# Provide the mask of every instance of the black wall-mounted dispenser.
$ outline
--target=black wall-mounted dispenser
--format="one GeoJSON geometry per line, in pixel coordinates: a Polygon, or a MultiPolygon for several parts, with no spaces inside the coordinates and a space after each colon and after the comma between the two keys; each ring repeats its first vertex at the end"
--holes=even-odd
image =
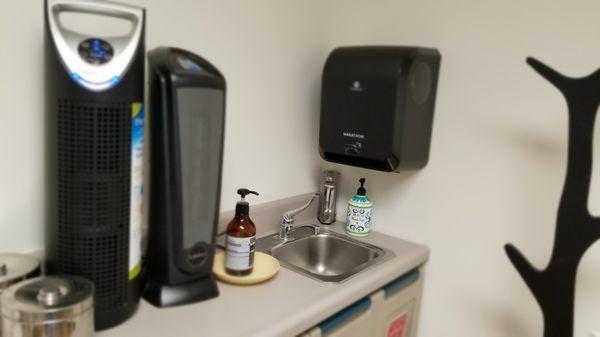
{"type": "Polygon", "coordinates": [[[137,309],[141,295],[143,271],[141,267],[142,247],[142,216],[144,108],[145,9],[107,1],[71,0],[45,0],[45,9],[46,173],[46,244],[47,269],[50,273],[80,275],[94,282],[95,328],[101,330],[117,325],[132,316],[137,309]],[[122,36],[111,36],[107,30],[96,25],[94,34],[81,32],[65,27],[62,21],[64,12],[83,19],[93,16],[130,22],[132,28],[122,36]]]}
{"type": "Polygon", "coordinates": [[[434,49],[413,47],[393,47],[344,47],[335,49],[327,59],[323,73],[319,140],[321,157],[327,161],[389,172],[423,168],[428,162],[439,69],[441,57],[439,52],[434,49]]]}
{"type": "Polygon", "coordinates": [[[150,128],[150,190],[148,267],[148,286],[143,297],[156,306],[172,306],[195,302],[217,296],[218,290],[212,275],[214,248],[219,212],[224,131],[226,83],[224,78],[216,68],[201,57],[181,49],[161,47],[148,52],[150,88],[149,124],[150,128]]]}

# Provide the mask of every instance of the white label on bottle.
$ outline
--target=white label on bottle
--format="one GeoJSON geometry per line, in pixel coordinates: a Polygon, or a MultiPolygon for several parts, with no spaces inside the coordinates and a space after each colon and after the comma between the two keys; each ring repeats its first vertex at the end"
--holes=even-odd
{"type": "Polygon", "coordinates": [[[227,236],[226,245],[226,268],[239,271],[243,271],[253,268],[253,260],[255,248],[255,236],[247,238],[240,238],[231,236],[227,236]]]}
{"type": "Polygon", "coordinates": [[[372,209],[370,208],[357,207],[349,204],[347,215],[347,219],[346,230],[352,233],[357,234],[369,234],[370,230],[372,218],[372,209]]]}

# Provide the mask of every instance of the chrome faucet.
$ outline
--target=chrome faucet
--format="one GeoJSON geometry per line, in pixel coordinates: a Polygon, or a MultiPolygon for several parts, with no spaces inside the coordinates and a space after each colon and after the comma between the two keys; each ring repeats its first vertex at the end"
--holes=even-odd
{"type": "MultiPolygon", "coordinates": [[[[319,198],[320,193],[316,192],[312,197],[306,204],[299,208],[286,212],[282,217],[280,227],[279,235],[279,239],[286,241],[290,241],[294,239],[291,234],[295,218],[296,215],[309,207],[315,200],[319,198]]],[[[315,229],[316,233],[318,231],[315,229]]]]}

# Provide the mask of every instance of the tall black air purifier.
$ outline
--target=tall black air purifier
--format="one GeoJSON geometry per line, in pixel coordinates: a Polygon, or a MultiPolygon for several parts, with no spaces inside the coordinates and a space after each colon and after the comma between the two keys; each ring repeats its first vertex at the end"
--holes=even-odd
{"type": "Polygon", "coordinates": [[[144,43],[145,9],[103,1],[73,0],[45,0],[45,15],[46,157],[47,203],[46,207],[48,271],[52,273],[80,275],[93,281],[95,286],[95,327],[99,331],[119,324],[133,315],[137,308],[141,294],[143,146],[144,114],[144,68],[145,48],[144,43]],[[101,29],[93,34],[75,32],[72,27],[66,28],[62,21],[64,13],[85,18],[101,16],[124,20],[131,24],[129,32],[122,36],[106,36],[101,29]]]}
{"type": "Polygon", "coordinates": [[[180,49],[161,47],[148,52],[150,93],[150,189],[148,269],[148,286],[144,296],[150,303],[161,307],[191,303],[217,296],[218,290],[212,275],[215,237],[218,223],[222,164],[226,84],[224,77],[211,63],[194,54],[180,49]]]}

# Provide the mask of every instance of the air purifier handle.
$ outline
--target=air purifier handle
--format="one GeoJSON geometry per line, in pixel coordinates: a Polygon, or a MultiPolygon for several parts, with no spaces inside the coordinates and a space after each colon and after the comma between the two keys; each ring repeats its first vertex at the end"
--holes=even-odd
{"type": "MultiPolygon", "coordinates": [[[[132,6],[113,3],[108,1],[76,0],[47,0],[47,10],[48,25],[57,50],[66,69],[74,81],[87,89],[98,92],[109,89],[118,83],[129,66],[140,43],[144,24],[144,9],[132,6]],[[83,40],[91,37],[67,29],[60,23],[60,14],[67,12],[100,15],[124,19],[132,23],[131,31],[123,36],[104,38],[113,50],[114,56],[109,62],[100,65],[87,63],[80,55],[78,49],[83,40]]],[[[94,36],[91,38],[103,38],[100,36],[94,36]]]]}
{"type": "Polygon", "coordinates": [[[71,12],[101,15],[120,18],[128,20],[135,24],[135,23],[140,22],[143,16],[141,8],[103,1],[99,2],[87,0],[55,0],[53,1],[49,1],[49,8],[55,17],[64,12],[71,12]]]}
{"type": "Polygon", "coordinates": [[[113,3],[104,1],[100,2],[85,0],[53,0],[48,3],[50,13],[53,17],[55,22],[60,25],[59,15],[62,13],[69,12],[100,15],[124,19],[130,21],[132,24],[132,29],[128,35],[129,35],[135,31],[136,26],[141,24],[143,17],[143,10],[136,7],[113,3]]]}

